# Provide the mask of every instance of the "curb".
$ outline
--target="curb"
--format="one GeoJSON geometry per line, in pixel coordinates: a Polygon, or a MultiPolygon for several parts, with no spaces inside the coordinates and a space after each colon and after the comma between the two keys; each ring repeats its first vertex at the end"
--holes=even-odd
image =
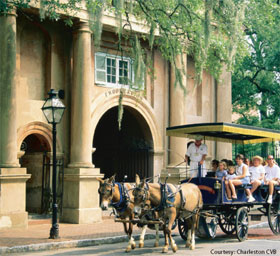
{"type": "Polygon", "coordinates": [[[269,226],[268,222],[264,222],[260,223],[249,226],[249,229],[266,228],[269,228],[269,226]]]}
{"type": "MultiPolygon", "coordinates": [[[[11,253],[22,253],[31,252],[42,251],[58,249],[73,248],[81,247],[94,246],[109,244],[120,243],[128,241],[128,239],[126,235],[123,236],[107,237],[102,238],[90,239],[75,240],[58,242],[44,243],[26,245],[10,247],[0,247],[0,255],[3,255],[11,253]]],[[[155,234],[146,234],[145,236],[145,240],[154,239],[156,238],[155,234]]],[[[133,236],[136,241],[140,239],[140,235],[136,235],[134,236],[133,236]]],[[[163,234],[159,234],[159,238],[163,238],[163,234]]]]}

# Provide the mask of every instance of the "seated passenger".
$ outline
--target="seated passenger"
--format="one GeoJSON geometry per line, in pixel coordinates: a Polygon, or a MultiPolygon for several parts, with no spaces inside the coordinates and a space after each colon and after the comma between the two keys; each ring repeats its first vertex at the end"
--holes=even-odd
{"type": "Polygon", "coordinates": [[[262,164],[263,162],[263,158],[259,156],[255,156],[252,158],[253,164],[254,165],[249,168],[249,171],[251,175],[251,181],[252,187],[250,191],[251,196],[248,201],[248,202],[252,202],[256,200],[255,199],[252,195],[255,190],[262,184],[264,183],[264,180],[265,170],[262,164]]]}
{"type": "Polygon", "coordinates": [[[233,166],[229,166],[228,168],[227,177],[226,175],[226,180],[231,180],[235,178],[236,176],[235,171],[235,167],[233,166]]]}
{"type": "MultiPolygon", "coordinates": [[[[236,176],[234,179],[228,180],[228,185],[226,186],[229,186],[228,191],[228,196],[229,200],[231,198],[234,200],[238,199],[237,198],[235,187],[235,186],[239,186],[243,184],[249,184],[250,182],[250,178],[249,180],[250,174],[248,168],[248,166],[243,163],[244,159],[244,157],[242,154],[238,154],[235,159],[237,164],[236,169],[236,176]]],[[[251,193],[249,196],[249,199],[251,199],[251,193]]]]}
{"type": "Polygon", "coordinates": [[[226,162],[222,161],[219,162],[219,167],[217,171],[216,172],[216,178],[222,180],[224,180],[224,177],[228,176],[227,175],[227,170],[226,172],[227,166],[226,162]]]}
{"type": "Polygon", "coordinates": [[[249,168],[251,166],[249,158],[244,158],[244,164],[246,164],[249,168]]]}
{"type": "Polygon", "coordinates": [[[218,169],[219,161],[215,159],[214,158],[211,162],[212,170],[214,172],[216,172],[218,169]]]}
{"type": "Polygon", "coordinates": [[[272,204],[273,198],[274,186],[276,185],[280,185],[280,168],[275,164],[274,159],[272,155],[269,155],[267,158],[268,165],[265,168],[266,175],[265,176],[265,184],[268,184],[269,186],[269,195],[267,201],[267,203],[272,204]]]}
{"type": "Polygon", "coordinates": [[[231,180],[233,180],[236,176],[235,171],[235,167],[232,165],[228,167],[227,175],[225,179],[225,183],[227,198],[230,199],[231,199],[231,189],[230,189],[228,181],[231,180]]]}

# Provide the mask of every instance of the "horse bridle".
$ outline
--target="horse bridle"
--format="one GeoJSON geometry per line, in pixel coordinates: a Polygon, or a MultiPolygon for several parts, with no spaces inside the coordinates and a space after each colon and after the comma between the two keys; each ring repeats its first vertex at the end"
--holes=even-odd
{"type": "Polygon", "coordinates": [[[115,188],[115,183],[113,182],[114,183],[109,183],[105,182],[101,184],[98,190],[98,193],[101,195],[105,195],[105,193],[103,192],[101,192],[101,187],[104,186],[102,187],[110,186],[111,188],[110,196],[112,196],[113,193],[115,188]]]}
{"type": "Polygon", "coordinates": [[[144,188],[140,187],[135,187],[133,190],[133,194],[135,197],[134,192],[134,191],[138,191],[140,192],[144,191],[143,195],[142,196],[142,200],[145,205],[146,203],[146,201],[149,200],[149,187],[147,183],[145,183],[145,187],[144,188]]]}

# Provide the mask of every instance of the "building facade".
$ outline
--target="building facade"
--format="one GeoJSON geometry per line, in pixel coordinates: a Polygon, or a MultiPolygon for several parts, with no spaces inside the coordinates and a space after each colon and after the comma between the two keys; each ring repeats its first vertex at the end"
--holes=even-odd
{"type": "MultiPolygon", "coordinates": [[[[103,16],[103,29],[100,48],[95,48],[86,10],[77,14],[73,27],[68,27],[61,21],[54,22],[48,20],[40,21],[38,11],[34,9],[12,12],[0,17],[0,159],[0,228],[27,226],[28,214],[48,212],[51,189],[51,176],[52,128],[45,120],[41,108],[50,89],[64,90],[66,97],[62,100],[66,108],[62,122],[58,125],[57,150],[60,163],[59,179],[61,184],[61,221],[73,223],[90,223],[101,220],[101,212],[99,202],[97,177],[108,177],[116,173],[117,180],[133,181],[136,173],[143,177],[157,176],[166,166],[175,165],[183,161],[187,140],[179,138],[166,138],[165,127],[192,123],[226,121],[231,122],[231,74],[224,71],[219,83],[208,73],[204,71],[202,84],[196,87],[194,82],[195,66],[192,57],[183,53],[185,75],[183,82],[188,92],[185,96],[182,89],[174,87],[174,71],[170,64],[163,58],[156,46],[150,51],[147,46],[146,55],[153,60],[154,77],[148,72],[142,89],[134,89],[128,86],[128,81],[133,79],[133,61],[127,53],[118,51],[115,18],[109,15],[103,16]],[[119,98],[122,91],[123,115],[121,129],[117,126],[119,98]]],[[[231,148],[222,144],[209,143],[209,159],[231,157],[231,148]]],[[[145,26],[134,21],[133,28],[137,33],[145,33],[145,26]]]]}

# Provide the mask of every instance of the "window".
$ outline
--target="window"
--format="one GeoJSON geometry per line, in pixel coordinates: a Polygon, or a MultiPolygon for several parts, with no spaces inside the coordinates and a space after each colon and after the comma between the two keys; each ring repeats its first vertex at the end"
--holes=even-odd
{"type": "Polygon", "coordinates": [[[129,86],[133,81],[133,74],[132,61],[130,58],[110,55],[103,53],[95,53],[95,83],[99,85],[116,88],[125,86],[129,86]]]}

